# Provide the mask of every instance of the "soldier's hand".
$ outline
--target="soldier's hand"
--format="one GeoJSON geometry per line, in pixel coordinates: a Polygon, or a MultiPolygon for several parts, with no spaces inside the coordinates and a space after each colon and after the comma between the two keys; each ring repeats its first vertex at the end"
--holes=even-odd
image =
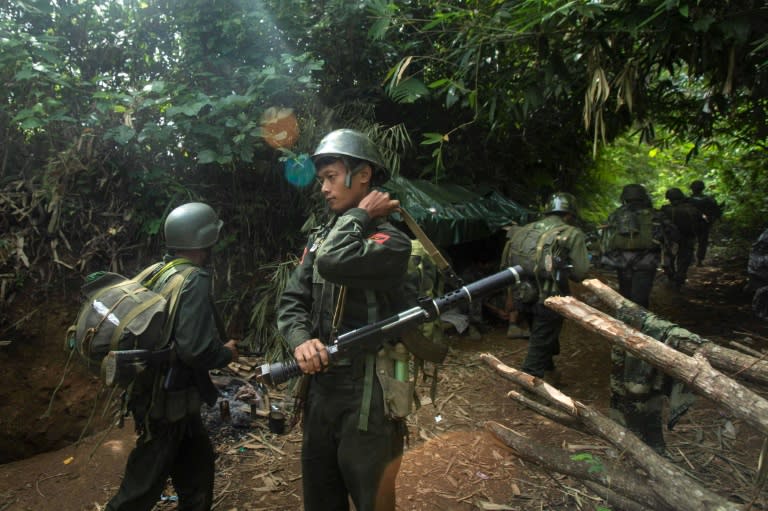
{"type": "Polygon", "coordinates": [[[315,338],[306,341],[295,348],[294,353],[295,358],[303,372],[307,374],[314,374],[322,371],[329,365],[328,353],[325,346],[320,340],[315,338]]]}
{"type": "Polygon", "coordinates": [[[400,202],[390,198],[389,193],[377,190],[373,190],[363,198],[358,205],[359,208],[366,210],[370,218],[386,217],[388,215],[398,210],[400,206],[400,202]]]}
{"type": "Polygon", "coordinates": [[[239,356],[238,347],[237,349],[237,344],[238,340],[231,339],[226,343],[225,342],[224,347],[230,350],[232,354],[232,362],[234,362],[238,360],[239,356]]]}

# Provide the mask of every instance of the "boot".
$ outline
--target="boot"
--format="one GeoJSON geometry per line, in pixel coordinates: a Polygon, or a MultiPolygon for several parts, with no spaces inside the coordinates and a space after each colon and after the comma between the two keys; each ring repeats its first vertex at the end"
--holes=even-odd
{"type": "Polygon", "coordinates": [[[529,338],[529,330],[524,329],[513,323],[510,323],[507,330],[506,337],[510,339],[521,338],[529,338]]]}

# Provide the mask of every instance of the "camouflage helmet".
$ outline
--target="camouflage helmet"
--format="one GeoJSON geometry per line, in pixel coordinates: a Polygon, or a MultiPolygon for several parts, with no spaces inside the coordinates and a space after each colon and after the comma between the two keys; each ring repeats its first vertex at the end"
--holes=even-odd
{"type": "MultiPolygon", "coordinates": [[[[347,157],[365,161],[371,164],[374,175],[378,183],[383,183],[389,178],[389,174],[380,152],[371,139],[362,132],[351,129],[337,129],[322,138],[312,156],[312,160],[316,163],[324,157],[331,157],[340,158],[347,157]]],[[[351,169],[354,173],[357,169],[351,169]]]]}
{"type": "Polygon", "coordinates": [[[695,180],[690,184],[690,188],[693,192],[698,193],[702,192],[704,190],[705,186],[704,182],[701,180],[695,180]]]}
{"type": "Polygon", "coordinates": [[[165,221],[164,228],[166,247],[170,249],[200,249],[207,248],[215,244],[218,239],[219,233],[223,223],[209,205],[198,202],[192,202],[180,206],[171,211],[165,221]]]}
{"type": "Polygon", "coordinates": [[[665,196],[670,202],[677,201],[685,199],[685,194],[678,188],[674,187],[668,189],[665,194],[665,196]]]}
{"type": "Polygon", "coordinates": [[[570,213],[577,216],[576,198],[572,194],[565,192],[558,192],[551,195],[544,212],[545,214],[558,213],[570,213]]]}
{"type": "Polygon", "coordinates": [[[632,183],[633,184],[628,184],[623,187],[620,199],[623,202],[632,202],[637,201],[650,202],[650,198],[648,192],[642,184],[632,183]]]}

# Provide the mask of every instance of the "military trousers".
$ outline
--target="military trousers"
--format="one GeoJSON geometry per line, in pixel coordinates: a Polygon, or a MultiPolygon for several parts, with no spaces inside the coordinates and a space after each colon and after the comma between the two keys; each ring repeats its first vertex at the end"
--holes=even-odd
{"type": "Polygon", "coordinates": [[[647,309],[649,306],[651,292],[655,277],[656,272],[656,268],[642,269],[622,268],[617,270],[617,274],[619,287],[619,293],[626,298],[647,309]]]}
{"type": "Polygon", "coordinates": [[[530,333],[528,350],[521,369],[532,376],[544,377],[545,371],[555,370],[553,357],[560,352],[559,336],[563,323],[563,318],[556,312],[549,309],[542,303],[536,303],[525,307],[524,313],[530,323],[530,333]]]}
{"type": "Polygon", "coordinates": [[[394,421],[385,417],[382,391],[378,380],[374,375],[366,430],[360,429],[360,412],[364,404],[364,370],[355,371],[351,366],[338,366],[312,377],[304,410],[302,451],[301,455],[304,510],[309,511],[348,511],[350,497],[357,511],[395,511],[395,481],[403,453],[405,426],[404,421],[394,421]]]}
{"type": "Polygon", "coordinates": [[[672,279],[673,283],[678,287],[683,285],[687,278],[687,274],[690,266],[693,261],[695,248],[695,237],[687,237],[680,240],[678,244],[678,251],[675,257],[674,266],[674,273],[672,279]]]}
{"type": "Polygon", "coordinates": [[[710,228],[710,224],[707,222],[702,222],[697,231],[697,238],[696,259],[698,264],[701,265],[705,259],[708,247],[709,242],[710,228]]]}
{"type": "Polygon", "coordinates": [[[104,511],[150,511],[160,499],[169,475],[178,496],[178,511],[209,511],[212,505],[214,477],[214,452],[210,439],[199,414],[193,414],[175,422],[153,421],[149,424],[150,437],[145,431],[139,438],[135,447],[129,455],[121,485],[116,495],[108,503],[104,511]]]}

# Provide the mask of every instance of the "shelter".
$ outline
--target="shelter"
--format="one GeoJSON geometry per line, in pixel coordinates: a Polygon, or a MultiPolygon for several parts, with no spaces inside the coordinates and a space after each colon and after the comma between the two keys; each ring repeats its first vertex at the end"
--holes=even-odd
{"type": "Polygon", "coordinates": [[[446,247],[481,240],[494,236],[505,226],[514,222],[521,225],[530,222],[537,213],[524,207],[512,200],[489,188],[474,191],[456,184],[436,184],[423,180],[416,180],[395,176],[383,186],[394,198],[398,199],[434,243],[439,246],[446,247]]]}

